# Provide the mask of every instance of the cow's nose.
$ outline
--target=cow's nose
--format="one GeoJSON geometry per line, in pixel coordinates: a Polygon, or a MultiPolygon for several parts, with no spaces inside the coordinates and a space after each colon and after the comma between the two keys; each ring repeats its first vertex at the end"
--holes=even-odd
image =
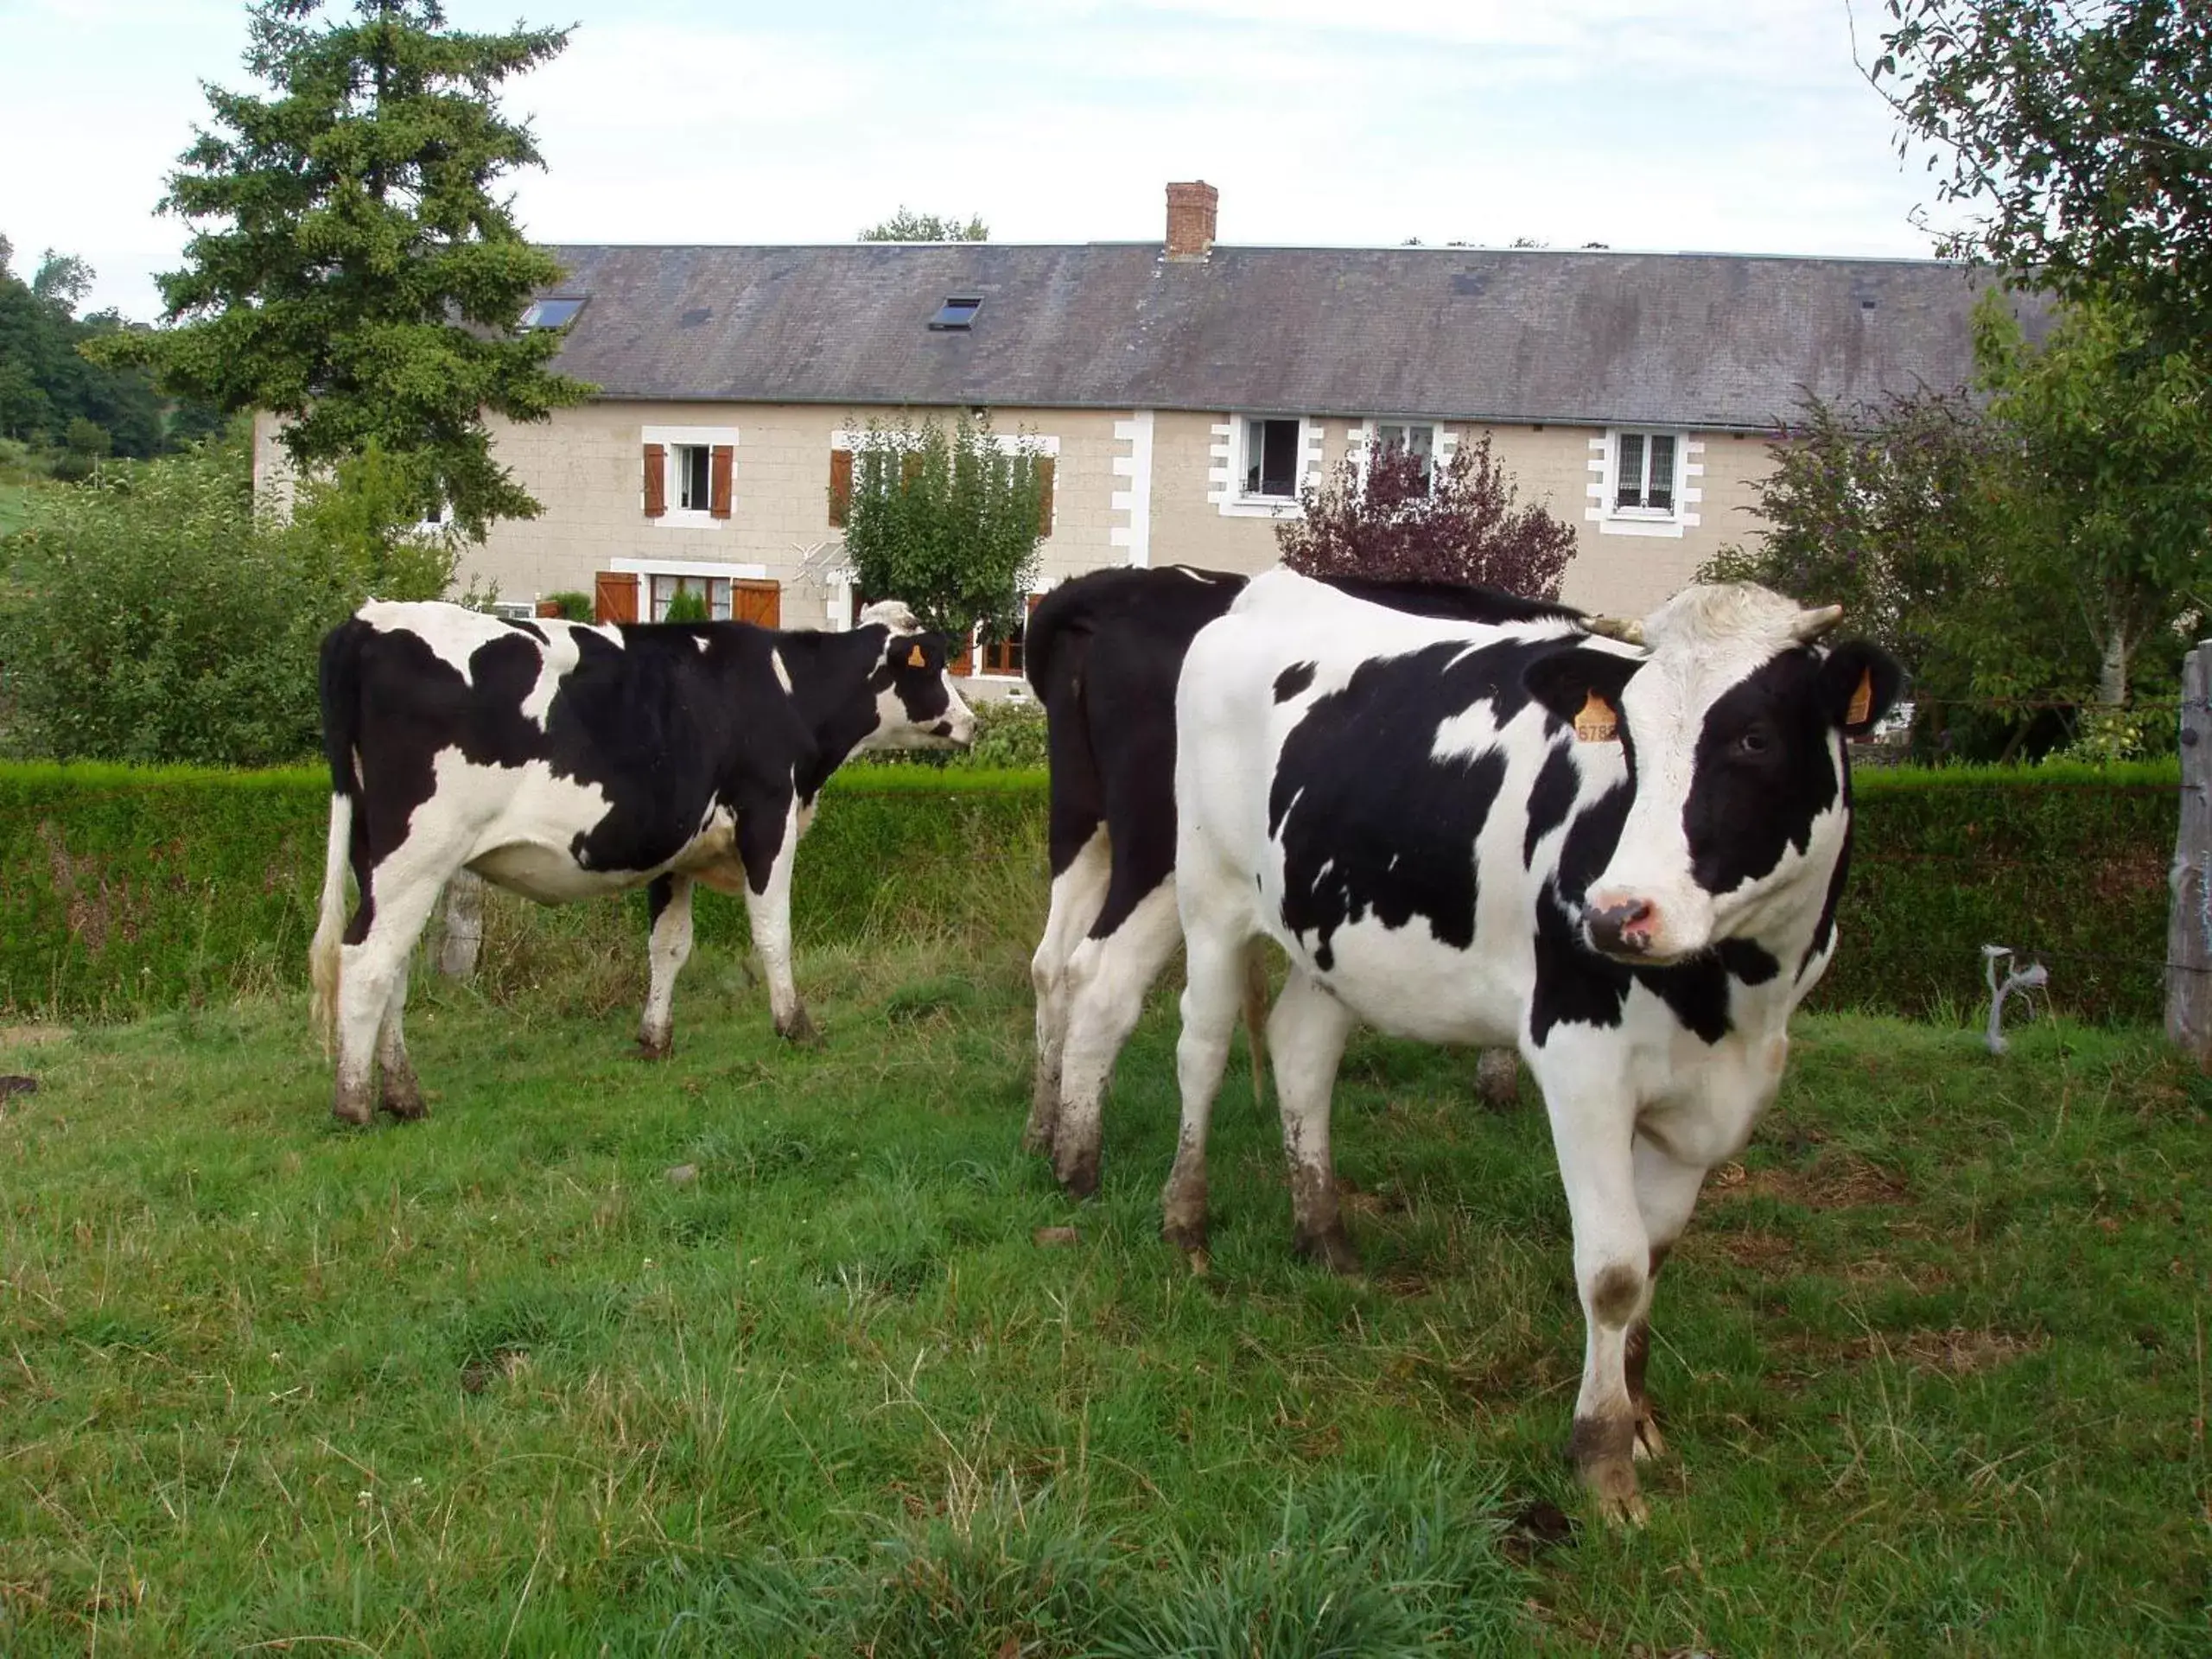
{"type": "Polygon", "coordinates": [[[1649,899],[1630,898],[1592,909],[1586,917],[1586,928],[1592,946],[1603,953],[1619,955],[1640,954],[1648,950],[1659,920],[1656,907],[1649,899]]]}

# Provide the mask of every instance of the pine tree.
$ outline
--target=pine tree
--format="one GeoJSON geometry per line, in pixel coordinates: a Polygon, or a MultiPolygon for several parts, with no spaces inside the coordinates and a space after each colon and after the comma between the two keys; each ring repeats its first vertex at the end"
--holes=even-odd
{"type": "Polygon", "coordinates": [[[586,397],[592,388],[550,371],[559,334],[520,327],[524,305],[562,276],[556,260],[525,240],[494,184],[518,168],[543,165],[528,126],[503,118],[495,96],[501,83],[557,55],[569,30],[523,29],[487,35],[449,29],[437,0],[354,0],[348,22],[323,17],[327,0],[261,0],[250,7],[249,70],[267,86],[267,96],[206,87],[214,119],[181,158],[161,207],[193,223],[184,269],[159,277],[171,327],[109,337],[88,348],[105,361],[147,364],[167,391],[232,410],[265,410],[285,418],[282,441],[300,471],[322,470],[377,443],[405,474],[424,507],[448,502],[461,528],[479,539],[493,519],[535,516],[540,507],[492,457],[486,412],[528,422],[586,397]]]}

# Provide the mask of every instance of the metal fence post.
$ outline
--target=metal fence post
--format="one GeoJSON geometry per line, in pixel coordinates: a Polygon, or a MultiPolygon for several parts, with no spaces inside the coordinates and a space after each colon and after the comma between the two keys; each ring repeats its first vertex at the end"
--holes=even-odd
{"type": "Polygon", "coordinates": [[[2208,690],[2212,690],[2212,641],[2202,641],[2190,652],[2183,664],[2178,743],[2181,768],[2179,828],[2170,878],[2171,897],[2167,956],[2165,1024],[2168,1039],[2188,1052],[2202,1069],[2212,1070],[2212,710],[2208,710],[2208,690]]]}

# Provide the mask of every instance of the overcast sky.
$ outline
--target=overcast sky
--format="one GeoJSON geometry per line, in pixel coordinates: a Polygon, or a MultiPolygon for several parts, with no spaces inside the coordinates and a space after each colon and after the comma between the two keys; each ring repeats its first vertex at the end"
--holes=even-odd
{"type": "MultiPolygon", "coordinates": [[[[898,207],[984,217],[996,241],[1159,240],[1166,181],[1202,177],[1221,188],[1220,239],[1247,245],[1505,243],[1919,257],[1931,244],[1909,215],[1933,194],[1919,166],[1900,166],[1891,113],[1856,72],[1847,0],[1459,0],[1405,7],[1340,0],[847,0],[821,5],[703,0],[447,0],[458,26],[578,22],[565,54],[509,89],[507,108],[532,118],[549,168],[515,183],[523,226],[546,242],[840,242],[898,207]]],[[[26,278],[47,246],[84,256],[99,273],[91,302],[144,319],[159,309],[151,273],[175,266],[184,227],[153,213],[166,174],[207,111],[200,82],[246,86],[240,0],[0,0],[0,226],[26,278]]],[[[1877,0],[1858,0],[1862,52],[1884,16],[1877,0]]]]}

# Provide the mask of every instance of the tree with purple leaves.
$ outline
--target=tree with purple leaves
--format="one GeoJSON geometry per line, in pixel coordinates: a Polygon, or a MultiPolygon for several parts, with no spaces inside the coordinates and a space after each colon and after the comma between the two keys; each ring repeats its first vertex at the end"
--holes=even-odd
{"type": "Polygon", "coordinates": [[[1276,525],[1284,564],[1306,575],[1349,575],[1482,584],[1530,598],[1554,600],[1577,545],[1575,531],[1540,504],[1516,505],[1516,486],[1492,455],[1489,438],[1462,442],[1448,458],[1440,461],[1402,443],[1384,443],[1363,458],[1349,459],[1303,494],[1303,516],[1276,525]]]}

